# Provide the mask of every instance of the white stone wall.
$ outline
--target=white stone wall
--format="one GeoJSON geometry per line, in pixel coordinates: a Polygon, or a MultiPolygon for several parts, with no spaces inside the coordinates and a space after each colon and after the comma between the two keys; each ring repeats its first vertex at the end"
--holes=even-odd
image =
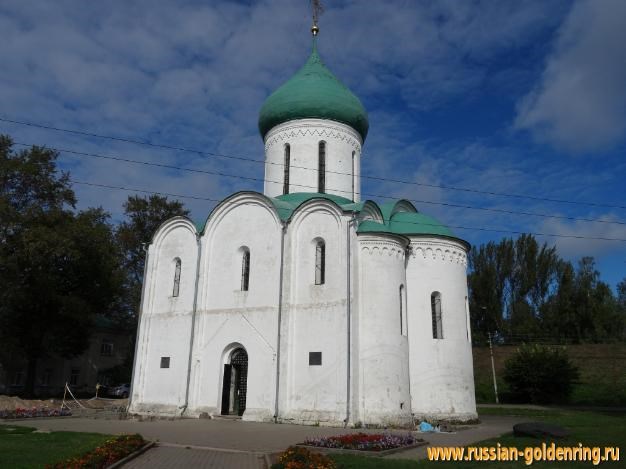
{"type": "Polygon", "coordinates": [[[406,285],[405,270],[405,250],[407,240],[400,237],[392,236],[364,234],[358,236],[359,278],[359,289],[360,295],[358,315],[358,414],[354,416],[354,420],[369,424],[392,425],[405,425],[411,421],[411,399],[409,391],[408,342],[400,322],[400,285],[406,285]]]}
{"type": "Polygon", "coordinates": [[[258,194],[240,193],[226,200],[213,212],[202,237],[202,253],[190,391],[190,416],[204,412],[219,414],[221,409],[223,367],[232,351],[240,345],[248,354],[247,402],[243,419],[248,420],[271,420],[274,412],[279,281],[281,224],[269,202],[258,194]],[[244,246],[250,250],[250,275],[248,291],[241,291],[242,250],[244,246]]]}
{"type": "Polygon", "coordinates": [[[278,125],[270,130],[265,138],[265,173],[264,194],[273,197],[283,194],[285,144],[290,144],[290,183],[289,192],[318,192],[318,150],[320,141],[326,141],[326,170],[325,193],[337,195],[356,201],[360,201],[360,164],[362,140],[359,134],[347,125],[327,120],[317,119],[300,119],[278,125]]]}
{"type": "MultiPolygon", "coordinates": [[[[278,421],[326,425],[343,425],[350,405],[350,424],[407,425],[412,415],[420,417],[467,419],[476,417],[470,335],[467,309],[466,248],[461,242],[434,237],[411,237],[409,258],[404,253],[410,238],[381,234],[356,234],[347,214],[330,201],[312,200],[302,205],[293,215],[284,233],[284,259],[278,412],[278,421]],[[433,339],[430,299],[433,290],[442,294],[443,339],[433,339]],[[325,284],[315,285],[315,243],[322,238],[326,245],[325,284]],[[351,340],[348,346],[348,240],[348,232],[351,240],[351,340]],[[322,366],[309,365],[309,352],[322,352],[322,366]],[[405,285],[405,316],[401,318],[400,285],[405,285]],[[350,393],[348,398],[348,349],[351,353],[350,393]]],[[[234,348],[245,347],[249,360],[245,420],[269,421],[275,418],[277,368],[279,348],[278,328],[281,245],[283,226],[269,200],[257,193],[237,193],[215,208],[200,239],[200,263],[195,227],[182,216],[168,221],[158,231],[150,246],[138,339],[131,412],[149,414],[197,416],[202,412],[220,414],[223,368],[234,348]],[[251,255],[249,291],[241,291],[241,247],[249,249],[251,255]],[[197,297],[187,409],[185,403],[194,300],[197,297]],[[175,299],[172,295],[175,259],[182,259],[180,294],[175,299]],[[160,369],[160,357],[170,357],[170,369],[160,369]],[[197,268],[199,290],[195,293],[197,268]]]]}
{"type": "Polygon", "coordinates": [[[295,214],[289,225],[285,246],[286,260],[281,358],[282,368],[280,415],[283,421],[325,425],[342,423],[346,416],[347,382],[346,354],[347,348],[346,283],[346,232],[349,216],[343,214],[333,203],[318,200],[306,203],[295,214]],[[316,244],[318,240],[323,240],[326,247],[325,284],[315,285],[315,260],[316,244]],[[322,352],[322,365],[309,365],[309,352],[322,352]]]}
{"type": "Polygon", "coordinates": [[[450,418],[464,420],[476,418],[471,340],[466,299],[468,294],[466,276],[467,257],[465,247],[459,242],[437,238],[411,237],[411,253],[407,265],[407,293],[409,338],[412,409],[416,417],[450,418]],[[433,292],[441,292],[443,339],[434,339],[432,331],[431,296],[433,292]]]}
{"type": "Polygon", "coordinates": [[[161,226],[149,248],[148,263],[146,271],[144,292],[135,364],[132,403],[131,411],[172,415],[180,415],[185,399],[191,329],[191,322],[195,290],[195,281],[197,266],[197,246],[195,226],[189,221],[181,216],[168,221],[161,226]],[[178,257],[181,261],[180,289],[178,297],[173,296],[175,261],[178,257]],[[170,357],[170,368],[160,368],[161,357],[170,357]]]}

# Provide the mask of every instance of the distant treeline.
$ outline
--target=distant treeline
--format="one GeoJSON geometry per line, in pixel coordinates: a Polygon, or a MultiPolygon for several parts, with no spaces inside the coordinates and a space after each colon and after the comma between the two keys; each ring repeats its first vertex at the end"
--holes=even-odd
{"type": "Polygon", "coordinates": [[[474,342],[479,344],[491,332],[496,341],[519,342],[526,338],[547,337],[565,342],[601,342],[609,340],[624,340],[626,336],[626,278],[619,283],[616,295],[609,285],[601,280],[592,257],[582,257],[575,266],[559,256],[555,247],[550,247],[545,243],[541,246],[532,235],[522,235],[516,239],[507,239],[472,247],[469,256],[469,277],[471,322],[474,342]]]}

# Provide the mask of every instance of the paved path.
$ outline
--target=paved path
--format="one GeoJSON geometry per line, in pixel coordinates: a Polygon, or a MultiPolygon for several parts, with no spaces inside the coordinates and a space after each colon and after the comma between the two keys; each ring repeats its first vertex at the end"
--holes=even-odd
{"type": "Polygon", "coordinates": [[[201,468],[226,468],[255,469],[266,468],[264,455],[244,452],[228,452],[177,446],[164,446],[160,445],[152,449],[135,459],[124,465],[124,469],[161,469],[184,468],[190,469],[201,468]]]}
{"type": "MultiPolygon", "coordinates": [[[[482,423],[479,425],[468,426],[454,433],[440,433],[418,434],[417,436],[429,442],[430,446],[464,446],[484,440],[500,436],[506,433],[512,432],[513,425],[534,419],[528,417],[500,416],[495,416],[485,415],[480,417],[482,423]]],[[[411,459],[421,459],[426,458],[426,446],[422,446],[417,448],[393,454],[384,458],[411,459]]]]}
{"type": "MultiPolygon", "coordinates": [[[[224,468],[264,467],[262,455],[281,451],[291,445],[302,442],[306,438],[360,432],[376,432],[381,430],[367,430],[249,422],[226,420],[194,419],[142,421],[132,420],[110,420],[87,418],[65,418],[61,419],[32,419],[13,423],[17,425],[32,426],[42,430],[91,432],[108,434],[139,433],[146,439],[158,442],[158,446],[147,452],[125,467],[157,469],[162,467],[175,468],[217,467],[224,468]]],[[[481,416],[482,424],[467,427],[455,433],[447,434],[417,434],[434,446],[463,446],[512,431],[513,424],[529,420],[529,417],[487,416],[481,416]]],[[[416,459],[425,457],[426,449],[422,447],[390,455],[385,458],[416,459]]]]}

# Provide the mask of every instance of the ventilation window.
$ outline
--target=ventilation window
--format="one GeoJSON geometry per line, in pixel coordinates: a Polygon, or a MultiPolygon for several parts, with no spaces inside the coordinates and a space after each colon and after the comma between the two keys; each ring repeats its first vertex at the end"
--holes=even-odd
{"type": "Polygon", "coordinates": [[[431,303],[432,323],[433,339],[443,339],[442,326],[442,317],[441,294],[438,292],[433,292],[431,295],[431,303]]]}
{"type": "Polygon", "coordinates": [[[175,261],[175,269],[174,278],[173,291],[172,296],[174,297],[178,297],[179,295],[180,286],[181,266],[181,260],[177,258],[175,261]]]}
{"type": "Polygon", "coordinates": [[[160,368],[170,368],[170,357],[161,357],[160,364],[160,368]]]}
{"type": "Polygon", "coordinates": [[[326,141],[319,141],[318,160],[318,193],[325,193],[325,181],[326,159],[326,141]]]}
{"type": "Polygon", "coordinates": [[[321,366],[322,364],[322,352],[309,352],[309,366],[321,366]]]}
{"type": "Polygon", "coordinates": [[[289,194],[289,184],[290,162],[290,145],[285,143],[284,152],[284,177],[283,194],[289,194]]]}
{"type": "Polygon", "coordinates": [[[242,263],[241,286],[241,291],[249,291],[250,262],[250,251],[244,247],[242,257],[242,263]]]}

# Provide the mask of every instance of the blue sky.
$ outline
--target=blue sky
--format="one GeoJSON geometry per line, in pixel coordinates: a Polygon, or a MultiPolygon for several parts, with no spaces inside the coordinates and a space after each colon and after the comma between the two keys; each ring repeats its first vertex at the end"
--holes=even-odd
{"type": "MultiPolygon", "coordinates": [[[[328,67],[359,96],[370,114],[370,132],[364,147],[363,174],[430,184],[462,187],[608,205],[626,205],[626,2],[619,0],[567,1],[371,0],[327,1],[320,23],[319,51],[328,67]]],[[[98,2],[4,0],[0,5],[0,117],[258,159],[263,158],[263,145],[257,129],[258,112],[265,98],[304,63],[310,50],[310,14],[307,0],[98,2]]],[[[415,185],[404,185],[364,179],[362,192],[417,199],[416,207],[450,225],[626,239],[626,209],[500,197],[415,185]],[[453,204],[605,220],[599,223],[457,208],[439,204],[453,204]]],[[[219,199],[239,189],[262,190],[262,183],[65,155],[59,161],[78,180],[219,199]]],[[[0,122],[0,131],[21,142],[262,178],[262,165],[79,136],[0,122]]],[[[557,246],[563,256],[574,261],[584,255],[595,255],[603,278],[613,285],[626,276],[626,242],[540,238],[557,246]]],[[[75,185],[81,206],[103,205],[119,221],[126,192],[75,185]]],[[[475,244],[502,238],[503,233],[455,229],[458,235],[475,244]]],[[[212,207],[210,202],[185,200],[196,219],[203,219],[212,207]]]]}

